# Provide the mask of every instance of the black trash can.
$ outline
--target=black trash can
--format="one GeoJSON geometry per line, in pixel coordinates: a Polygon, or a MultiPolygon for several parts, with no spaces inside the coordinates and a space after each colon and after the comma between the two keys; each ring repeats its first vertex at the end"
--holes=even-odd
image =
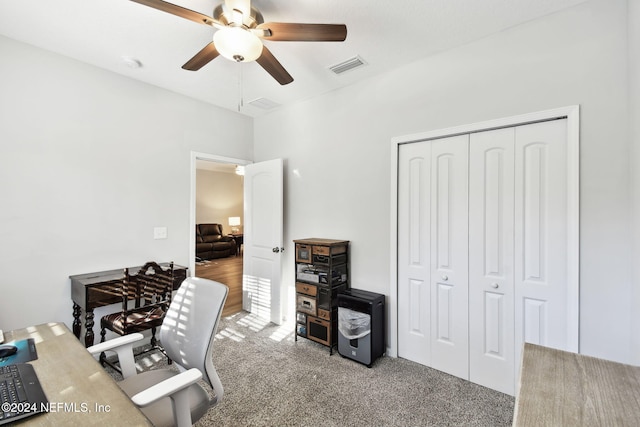
{"type": "Polygon", "coordinates": [[[385,320],[384,295],[367,291],[355,289],[348,289],[339,293],[337,298],[338,308],[338,350],[339,354],[371,367],[374,361],[385,353],[385,320]]]}

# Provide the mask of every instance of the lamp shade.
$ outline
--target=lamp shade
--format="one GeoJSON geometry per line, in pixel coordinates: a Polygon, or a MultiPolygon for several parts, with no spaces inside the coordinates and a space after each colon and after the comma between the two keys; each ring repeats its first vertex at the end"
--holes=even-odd
{"type": "Polygon", "coordinates": [[[226,58],[238,62],[248,62],[256,60],[262,53],[263,45],[260,39],[252,33],[240,27],[226,27],[217,31],[214,35],[213,40],[216,48],[219,53],[226,58]]]}
{"type": "Polygon", "coordinates": [[[241,221],[240,217],[229,217],[229,225],[233,227],[237,227],[237,226],[241,225],[241,221]]]}

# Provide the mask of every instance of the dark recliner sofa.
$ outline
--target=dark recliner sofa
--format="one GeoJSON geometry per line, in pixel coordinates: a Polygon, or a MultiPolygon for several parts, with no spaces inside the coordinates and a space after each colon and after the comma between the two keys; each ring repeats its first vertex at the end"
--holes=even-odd
{"type": "Polygon", "coordinates": [[[197,224],[195,228],[196,238],[196,257],[202,260],[207,260],[226,257],[236,254],[236,241],[232,236],[224,235],[221,224],[197,224]]]}

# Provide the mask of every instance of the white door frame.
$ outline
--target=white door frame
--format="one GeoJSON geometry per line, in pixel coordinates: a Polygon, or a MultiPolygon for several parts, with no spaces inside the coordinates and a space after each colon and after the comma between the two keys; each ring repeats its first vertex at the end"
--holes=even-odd
{"type": "Polygon", "coordinates": [[[560,118],[567,118],[567,174],[568,184],[567,217],[568,234],[567,239],[567,322],[568,351],[579,353],[579,105],[560,108],[448,128],[392,138],[390,158],[391,168],[390,251],[389,328],[389,347],[387,351],[390,357],[397,357],[398,341],[398,268],[397,262],[398,246],[398,153],[400,145],[415,142],[442,138],[457,135],[520,125],[560,118]]]}
{"type": "Polygon", "coordinates": [[[195,276],[195,239],[196,211],[196,161],[201,160],[238,165],[243,166],[254,162],[248,160],[225,157],[206,153],[191,151],[190,154],[190,212],[189,231],[189,271],[191,276],[195,276]]]}

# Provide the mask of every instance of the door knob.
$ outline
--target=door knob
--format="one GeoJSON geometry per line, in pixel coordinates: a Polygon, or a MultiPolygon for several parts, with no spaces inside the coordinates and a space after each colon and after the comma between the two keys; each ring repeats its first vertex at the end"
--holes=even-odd
{"type": "Polygon", "coordinates": [[[495,289],[497,289],[499,286],[499,284],[497,283],[493,283],[491,286],[495,289]]]}
{"type": "Polygon", "coordinates": [[[272,252],[277,253],[281,252],[280,251],[280,248],[278,247],[274,247],[273,249],[272,247],[272,252]]]}
{"type": "Polygon", "coordinates": [[[448,276],[446,275],[442,275],[441,277],[443,281],[447,281],[448,280],[448,276]]]}

